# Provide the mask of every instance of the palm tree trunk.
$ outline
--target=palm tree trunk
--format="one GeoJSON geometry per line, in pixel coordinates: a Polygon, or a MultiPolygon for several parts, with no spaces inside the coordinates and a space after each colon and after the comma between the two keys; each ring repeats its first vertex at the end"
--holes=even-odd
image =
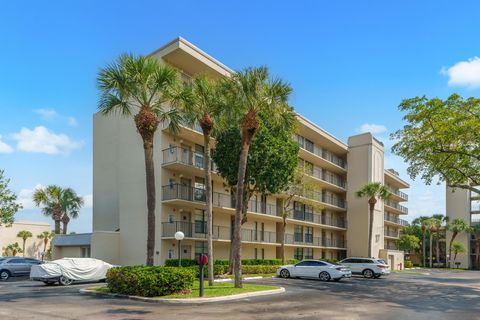
{"type": "Polygon", "coordinates": [[[61,233],[61,229],[60,225],[61,221],[61,212],[62,210],[60,204],[56,203],[58,204],[55,204],[52,215],[53,221],[54,219],[55,229],[55,234],[59,234],[61,233]]]}
{"type": "Polygon", "coordinates": [[[453,232],[455,233],[452,233],[452,236],[449,243],[449,258],[448,265],[449,269],[451,266],[451,262],[450,264],[451,258],[452,246],[453,242],[456,237],[457,233],[453,232]]]}
{"type": "Polygon", "coordinates": [[[436,263],[439,263],[440,261],[440,247],[439,243],[440,237],[440,230],[437,230],[436,233],[436,263]]]}
{"type": "Polygon", "coordinates": [[[147,206],[147,249],[146,266],[153,266],[154,262],[153,259],[154,255],[155,239],[155,213],[156,201],[155,178],[154,168],[153,151],[153,133],[150,137],[146,137],[143,139],[145,160],[146,178],[147,206]]]}
{"type": "Polygon", "coordinates": [[[236,202],[234,226],[233,242],[232,244],[233,254],[234,284],[235,288],[242,288],[241,261],[241,231],[242,211],[244,196],[244,182],[246,171],[248,154],[252,137],[252,136],[248,130],[243,130],[240,156],[239,163],[238,176],[236,192],[236,202]]]}
{"type": "Polygon", "coordinates": [[[373,230],[374,210],[376,201],[377,200],[373,197],[369,199],[369,221],[368,240],[368,257],[372,257],[372,248],[373,230]]]}
{"type": "Polygon", "coordinates": [[[432,255],[433,251],[433,236],[432,232],[430,232],[429,239],[429,264],[431,269],[433,265],[432,266],[433,258],[432,260],[433,254],[432,255]]]}
{"type": "Polygon", "coordinates": [[[425,244],[426,239],[426,235],[425,230],[422,234],[422,249],[423,263],[423,267],[427,266],[426,265],[426,242],[425,244]]]}
{"type": "Polygon", "coordinates": [[[26,239],[23,239],[23,245],[22,249],[23,253],[23,257],[25,257],[25,251],[26,239]]]}
{"type": "Polygon", "coordinates": [[[206,194],[206,200],[207,222],[207,235],[208,249],[207,253],[208,257],[208,282],[209,286],[213,286],[214,282],[214,271],[213,248],[213,225],[212,192],[211,164],[210,136],[209,134],[204,134],[204,139],[205,161],[204,166],[205,172],[206,194]]]}

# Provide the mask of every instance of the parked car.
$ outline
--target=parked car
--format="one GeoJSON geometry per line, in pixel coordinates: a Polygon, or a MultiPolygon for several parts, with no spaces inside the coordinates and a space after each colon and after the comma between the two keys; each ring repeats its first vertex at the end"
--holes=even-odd
{"type": "Polygon", "coordinates": [[[28,276],[32,267],[32,266],[41,264],[42,262],[38,260],[33,258],[15,257],[0,257],[0,280],[5,281],[11,277],[22,276],[28,276]]]}
{"type": "Polygon", "coordinates": [[[63,258],[32,267],[30,273],[31,280],[42,281],[47,285],[51,285],[57,282],[63,285],[69,285],[75,282],[96,282],[104,280],[109,269],[113,267],[112,265],[101,260],[90,258],[63,258]]]}
{"type": "Polygon", "coordinates": [[[323,281],[327,281],[331,280],[338,281],[344,278],[350,278],[352,274],[350,270],[346,266],[332,264],[328,262],[317,260],[304,260],[293,265],[288,265],[282,266],[277,269],[277,275],[283,278],[297,277],[314,278],[318,278],[323,281]]]}
{"type": "Polygon", "coordinates": [[[350,269],[353,274],[360,274],[367,278],[379,278],[382,276],[390,274],[389,266],[381,259],[372,258],[356,257],[351,257],[337,262],[342,265],[346,266],[350,269]]]}

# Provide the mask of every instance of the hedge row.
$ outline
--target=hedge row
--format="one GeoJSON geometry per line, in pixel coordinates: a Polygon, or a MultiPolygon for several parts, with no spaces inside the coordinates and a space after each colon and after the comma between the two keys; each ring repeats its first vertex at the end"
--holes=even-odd
{"type": "MultiPolygon", "coordinates": [[[[271,265],[242,265],[242,274],[258,274],[275,273],[279,266],[271,265]]],[[[214,265],[214,276],[218,276],[227,274],[228,270],[228,265],[214,265]]],[[[189,269],[193,271],[198,278],[199,270],[198,266],[185,267],[185,269],[189,269]]],[[[208,275],[208,271],[205,267],[204,272],[205,277],[209,276],[208,275]]]]}
{"type": "Polygon", "coordinates": [[[111,292],[123,294],[147,297],[162,296],[184,291],[187,291],[192,289],[196,274],[193,268],[185,268],[163,267],[156,266],[152,267],[146,266],[130,266],[128,267],[116,267],[109,269],[106,276],[107,286],[111,292]]]}
{"type": "MultiPolygon", "coordinates": [[[[282,259],[242,259],[242,265],[271,265],[278,266],[282,265],[282,259]]],[[[181,259],[181,266],[186,267],[193,266],[197,266],[197,261],[189,259],[181,259]]],[[[178,267],[179,263],[178,259],[169,259],[165,261],[165,266],[178,267]]],[[[229,266],[229,260],[215,260],[214,265],[218,265],[229,266]]],[[[285,264],[294,264],[299,261],[295,259],[288,259],[285,264]]]]}

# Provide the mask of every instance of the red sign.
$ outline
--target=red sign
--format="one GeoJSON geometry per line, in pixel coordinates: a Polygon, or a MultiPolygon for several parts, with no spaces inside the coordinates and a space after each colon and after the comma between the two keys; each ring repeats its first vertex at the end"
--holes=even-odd
{"type": "Polygon", "coordinates": [[[197,258],[197,264],[201,265],[207,265],[208,261],[208,257],[205,255],[203,255],[203,260],[202,262],[201,259],[202,255],[199,255],[197,258]],[[203,261],[203,264],[202,263],[203,261]]]}

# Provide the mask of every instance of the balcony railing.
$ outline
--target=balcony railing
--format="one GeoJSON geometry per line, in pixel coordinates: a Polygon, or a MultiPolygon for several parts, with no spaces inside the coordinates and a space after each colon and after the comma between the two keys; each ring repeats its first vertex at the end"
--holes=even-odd
{"type": "Polygon", "coordinates": [[[332,153],[317,146],[303,137],[299,135],[295,135],[295,138],[301,148],[314,154],[336,165],[345,169],[346,169],[347,165],[346,161],[344,159],[340,158],[332,153]]]}
{"type": "Polygon", "coordinates": [[[346,248],[346,241],[338,239],[325,238],[319,237],[315,237],[311,234],[301,234],[297,233],[295,234],[285,234],[285,244],[306,245],[322,247],[346,248]]]}
{"type": "Polygon", "coordinates": [[[395,202],[388,200],[384,202],[386,203],[385,204],[398,210],[402,212],[403,213],[408,214],[408,208],[405,207],[395,202]]]}
{"type": "MultiPolygon", "coordinates": [[[[186,148],[176,146],[172,146],[168,148],[163,150],[162,151],[162,164],[164,165],[172,163],[179,163],[195,167],[200,169],[204,169],[204,160],[205,158],[204,153],[191,150],[186,148]]],[[[211,164],[212,171],[217,171],[217,167],[212,160],[211,164]]]]}
{"type": "Polygon", "coordinates": [[[309,199],[325,203],[341,208],[346,209],[346,202],[344,199],[334,196],[311,190],[300,190],[296,189],[291,191],[295,193],[309,199]]]}
{"type": "Polygon", "coordinates": [[[399,190],[391,188],[388,188],[390,192],[398,196],[407,201],[408,201],[408,195],[405,193],[399,190]]]}
{"type": "Polygon", "coordinates": [[[294,210],[293,215],[293,219],[311,222],[319,224],[327,225],[342,228],[346,228],[346,220],[344,219],[338,218],[334,218],[313,213],[296,210],[294,210]]]}
{"type": "Polygon", "coordinates": [[[313,169],[311,167],[310,169],[306,167],[304,170],[305,174],[309,175],[313,177],[331,184],[333,184],[344,189],[346,188],[346,184],[345,180],[334,174],[316,166],[314,166],[313,169]]]}
{"type": "Polygon", "coordinates": [[[389,216],[388,214],[384,214],[384,220],[395,223],[400,225],[405,226],[409,225],[408,221],[401,219],[400,219],[396,217],[389,216]]]}
{"type": "Polygon", "coordinates": [[[385,249],[392,250],[398,250],[395,244],[394,243],[390,243],[389,241],[389,243],[385,245],[385,249]]]}
{"type": "MultiPolygon", "coordinates": [[[[173,237],[177,231],[182,231],[186,238],[207,238],[207,230],[205,222],[197,222],[193,223],[180,221],[176,221],[172,222],[162,222],[162,237],[173,237]]],[[[277,239],[275,232],[263,231],[247,229],[242,228],[241,233],[242,241],[249,242],[259,242],[276,243],[277,239]]],[[[232,231],[230,227],[214,225],[212,231],[213,238],[216,240],[232,240],[232,231]]]]}
{"type": "Polygon", "coordinates": [[[399,238],[399,232],[397,231],[388,230],[384,230],[384,235],[390,237],[399,238]]]}

